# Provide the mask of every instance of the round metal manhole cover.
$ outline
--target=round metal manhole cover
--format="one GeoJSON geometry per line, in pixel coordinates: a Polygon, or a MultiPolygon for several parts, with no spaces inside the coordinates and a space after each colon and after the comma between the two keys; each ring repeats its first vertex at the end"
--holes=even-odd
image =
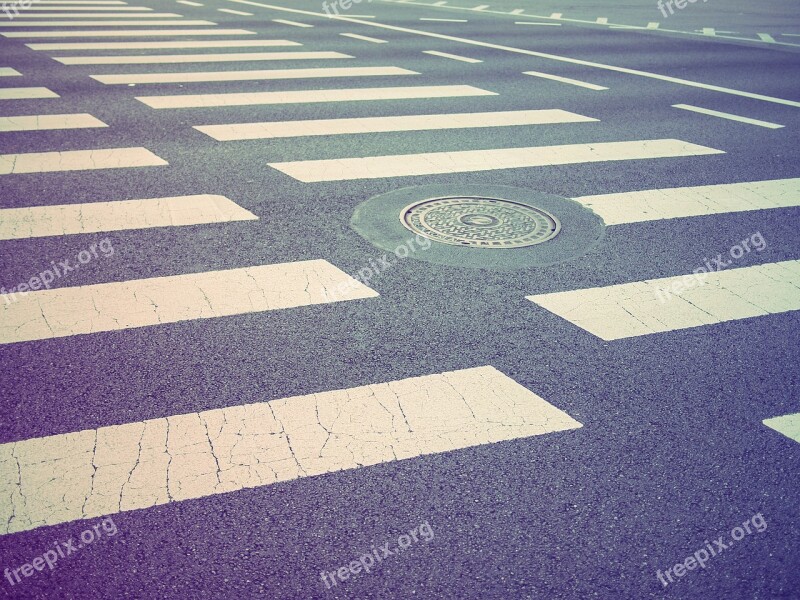
{"type": "Polygon", "coordinates": [[[517,248],[536,245],[554,238],[560,232],[560,223],[557,218],[545,211],[529,205],[499,198],[472,196],[454,196],[427,199],[409,205],[401,212],[400,219],[405,227],[415,233],[438,242],[452,245],[485,248],[517,248]]]}

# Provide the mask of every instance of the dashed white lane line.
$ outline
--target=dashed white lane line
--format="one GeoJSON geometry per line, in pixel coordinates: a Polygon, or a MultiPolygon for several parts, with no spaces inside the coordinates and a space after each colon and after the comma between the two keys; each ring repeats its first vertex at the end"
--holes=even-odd
{"type": "Polygon", "coordinates": [[[45,87],[19,87],[17,88],[0,88],[0,100],[40,99],[59,98],[59,95],[45,87]]]}
{"type": "Polygon", "coordinates": [[[387,43],[386,40],[379,39],[372,37],[351,33],[341,33],[338,35],[342,36],[369,42],[374,43],[387,43]]]}
{"type": "Polygon", "coordinates": [[[658,22],[649,22],[646,27],[648,29],[658,29],[660,25],[660,23],[658,22]]]}
{"type": "Polygon", "coordinates": [[[1,69],[0,67],[0,77],[17,76],[21,76],[22,74],[14,69],[6,67],[2,67],[1,69]]]}
{"type": "Polygon", "coordinates": [[[526,71],[524,74],[569,84],[597,91],[607,90],[609,88],[599,85],[580,81],[555,75],[533,71],[526,71]]]}
{"type": "Polygon", "coordinates": [[[205,5],[204,4],[196,2],[194,2],[190,0],[176,0],[177,2],[178,3],[194,7],[202,7],[205,5]]]}
{"type": "Polygon", "coordinates": [[[608,18],[604,17],[599,17],[596,19],[596,23],[601,24],[608,24],[608,18]]]}
{"type": "Polygon", "coordinates": [[[609,161],[694,156],[723,153],[722,151],[677,140],[663,139],[655,140],[515,148],[491,149],[336,159],[294,161],[267,163],[272,167],[302,182],[338,181],[481,171],[609,161]]]}
{"type": "Polygon", "coordinates": [[[160,325],[192,320],[213,318],[328,303],[338,301],[378,297],[377,293],[324,260],[305,261],[172,276],[34,291],[23,295],[18,292],[4,302],[0,302],[0,345],[160,325]],[[334,288],[338,292],[334,295],[325,293],[334,288]]]}
{"type": "Polygon", "coordinates": [[[559,19],[562,17],[562,13],[552,13],[550,16],[550,18],[555,19],[559,19]]]}
{"type": "Polygon", "coordinates": [[[703,28],[702,30],[702,34],[708,36],[715,36],[716,32],[714,28],[703,28]]]}
{"type": "Polygon", "coordinates": [[[77,37],[81,38],[92,37],[159,37],[196,36],[254,35],[258,32],[241,29],[194,29],[190,30],[160,29],[155,30],[100,30],[66,31],[12,32],[1,32],[0,36],[8,38],[62,38],[77,37]]]}
{"type": "Polygon", "coordinates": [[[763,421],[764,425],[780,433],[794,441],[800,443],[800,413],[795,413],[778,417],[770,418],[763,421]]]}
{"type": "MultiPolygon", "coordinates": [[[[6,500],[0,506],[0,535],[262,486],[429,455],[581,428],[582,424],[493,367],[484,366],[450,372],[186,414],[0,444],[0,492],[6,500]]],[[[259,283],[268,289],[272,283],[263,278],[259,283]]]]}
{"type": "Polygon", "coordinates": [[[685,104],[671,105],[676,108],[706,115],[713,116],[729,120],[740,122],[772,129],[778,129],[785,126],[760,120],[733,114],[685,104]]]}
{"type": "Polygon", "coordinates": [[[92,75],[91,78],[104,84],[143,84],[242,81],[345,77],[412,75],[418,75],[418,72],[408,70],[396,67],[357,67],[355,68],[322,68],[233,71],[156,73],[92,75]]]}
{"type": "Polygon", "coordinates": [[[273,19],[272,21],[276,23],[298,27],[305,28],[312,28],[315,26],[308,24],[289,20],[279,19],[273,19]]]}
{"type": "Polygon", "coordinates": [[[135,13],[121,13],[117,14],[113,13],[89,13],[67,14],[37,14],[21,15],[25,18],[32,19],[91,19],[95,18],[110,19],[151,19],[182,18],[182,15],[175,13],[157,13],[156,12],[143,14],[135,13]]]}
{"type": "Polygon", "coordinates": [[[219,141],[353,134],[473,128],[553,124],[585,122],[596,122],[596,119],[557,109],[541,110],[420,115],[312,120],[196,126],[194,128],[219,141]]]}
{"type": "Polygon", "coordinates": [[[371,88],[313,90],[301,91],[209,94],[145,96],[135,98],[153,109],[193,108],[208,107],[307,103],[412,99],[444,98],[482,96],[496,96],[496,93],[471,86],[461,85],[445,85],[440,86],[389,87],[371,88]]]}
{"type": "Polygon", "coordinates": [[[296,42],[285,40],[204,40],[202,41],[171,41],[149,42],[99,42],[31,43],[25,44],[28,48],[39,51],[68,50],[122,50],[145,49],[177,49],[257,47],[294,47],[303,45],[296,42]]]}
{"type": "Polygon", "coordinates": [[[81,114],[60,114],[0,117],[0,132],[11,132],[93,128],[103,128],[109,126],[89,114],[81,114]]]}
{"type": "Polygon", "coordinates": [[[786,261],[755,266],[642,281],[611,286],[529,296],[527,299],[596,336],[607,341],[678,330],[766,315],[800,310],[800,261],[786,261]]]}
{"type": "Polygon", "coordinates": [[[561,23],[541,22],[521,22],[517,21],[513,23],[516,25],[529,25],[550,26],[559,26],[563,25],[561,23]]]}
{"type": "Polygon", "coordinates": [[[0,175],[53,172],[158,166],[168,165],[168,163],[145,148],[141,147],[131,147],[127,148],[119,148],[53,152],[47,152],[0,155],[0,175]]]}
{"type": "Polygon", "coordinates": [[[524,13],[524,9],[515,9],[511,11],[510,14],[517,15],[524,13]]]}
{"type": "Polygon", "coordinates": [[[436,51],[430,50],[422,51],[422,52],[431,55],[450,59],[468,63],[482,63],[482,60],[466,57],[456,55],[443,52],[436,51]]]}
{"type": "Polygon", "coordinates": [[[419,18],[420,21],[439,22],[463,23],[469,22],[465,19],[459,19],[437,18],[419,18]]]}
{"type": "Polygon", "coordinates": [[[490,7],[490,5],[478,5],[480,6],[473,7],[472,10],[478,11],[482,11],[490,7]]]}
{"type": "Polygon", "coordinates": [[[760,40],[765,42],[772,43],[776,43],[776,40],[770,35],[766,33],[759,33],[757,34],[760,40]]]}
{"type": "Polygon", "coordinates": [[[241,16],[254,16],[254,13],[245,12],[232,9],[222,8],[221,8],[216,9],[220,12],[236,15],[241,16]]]}
{"type": "Polygon", "coordinates": [[[336,52],[325,52],[304,51],[299,52],[240,53],[200,54],[170,55],[116,56],[95,56],[51,57],[55,60],[65,65],[117,65],[140,64],[175,64],[209,62],[269,61],[284,60],[312,60],[353,58],[352,56],[336,52]]]}
{"type": "Polygon", "coordinates": [[[100,27],[125,27],[141,25],[142,26],[209,26],[218,25],[214,22],[201,20],[191,20],[171,19],[173,20],[133,21],[93,21],[89,20],[85,21],[29,21],[25,22],[19,21],[6,22],[0,21],[0,28],[15,27],[74,27],[78,26],[83,27],[89,26],[100,27]]]}
{"type": "Polygon", "coordinates": [[[20,239],[164,227],[185,226],[251,220],[258,220],[257,216],[239,206],[226,197],[218,195],[193,195],[187,196],[117,201],[112,201],[0,209],[0,240],[20,239]]]}
{"type": "MultiPolygon", "coordinates": [[[[518,54],[543,58],[638,76],[655,79],[689,87],[704,89],[780,104],[796,107],[800,107],[800,102],[758,94],[661,75],[653,73],[576,59],[481,41],[438,33],[368,21],[361,21],[344,17],[334,17],[340,20],[395,31],[457,42],[477,46],[495,49],[518,54]]],[[[250,0],[230,0],[236,3],[273,9],[292,13],[316,16],[326,16],[320,13],[267,4],[250,0]]]]}
{"type": "Polygon", "coordinates": [[[602,218],[607,226],[648,221],[722,214],[726,213],[774,209],[800,206],[800,178],[727,184],[659,189],[579,197],[574,200],[588,207],[602,218]]]}

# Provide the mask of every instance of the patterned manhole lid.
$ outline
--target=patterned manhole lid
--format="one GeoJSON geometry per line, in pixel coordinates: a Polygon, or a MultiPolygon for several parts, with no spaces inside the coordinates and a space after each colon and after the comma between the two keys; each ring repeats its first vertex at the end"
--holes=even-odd
{"type": "Polygon", "coordinates": [[[428,199],[411,204],[401,211],[400,219],[405,227],[415,233],[435,241],[452,245],[486,248],[517,248],[535,245],[554,238],[560,231],[560,222],[552,215],[538,208],[505,199],[475,196],[455,196],[428,199]]]}

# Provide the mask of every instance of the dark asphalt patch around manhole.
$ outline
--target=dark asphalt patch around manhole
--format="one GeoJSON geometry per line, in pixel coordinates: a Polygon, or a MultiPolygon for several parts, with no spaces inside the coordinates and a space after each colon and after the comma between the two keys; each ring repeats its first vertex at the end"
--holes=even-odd
{"type": "Polygon", "coordinates": [[[357,207],[351,220],[352,227],[363,237],[378,247],[392,252],[415,237],[432,239],[429,248],[410,255],[419,260],[444,265],[505,270],[551,265],[577,258],[591,251],[604,238],[605,226],[601,218],[582,205],[570,199],[527,189],[503,186],[467,185],[431,185],[398,189],[369,199],[357,207]]]}

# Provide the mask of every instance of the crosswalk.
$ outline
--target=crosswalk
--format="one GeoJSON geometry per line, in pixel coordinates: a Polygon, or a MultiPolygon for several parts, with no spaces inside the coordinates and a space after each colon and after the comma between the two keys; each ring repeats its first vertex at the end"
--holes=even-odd
{"type": "MultiPolygon", "coordinates": [[[[57,7],[34,6],[20,18],[0,24],[0,35],[37,52],[89,52],[77,55],[46,55],[62,67],[155,65],[144,72],[76,74],[88,85],[192,84],[186,91],[133,96],[143,110],[179,110],[184,128],[198,131],[207,144],[250,142],[266,172],[312,188],[316,184],[411,177],[627,161],[705,160],[726,150],[681,139],[662,138],[500,147],[492,136],[481,149],[463,150],[451,144],[453,131],[470,129],[478,139],[482,132],[593,124],[602,127],[600,118],[559,107],[500,110],[501,92],[463,82],[446,82],[399,64],[361,66],[362,57],[299,43],[282,29],[275,39],[261,39],[258,33],[110,0],[48,0],[57,7]],[[263,148],[273,139],[431,132],[441,135],[438,152],[343,156],[275,161],[263,148]],[[262,69],[184,70],[184,65],[272,61],[290,65],[299,60],[344,61],[355,66],[262,69]],[[230,118],[225,108],[291,105],[303,118],[242,121],[230,118]],[[315,105],[363,103],[371,116],[315,119],[315,105]],[[426,100],[470,99],[473,109],[429,113],[419,109],[426,100]],[[361,87],[362,77],[413,77],[414,84],[361,87]],[[295,80],[298,89],[255,91],[244,82],[295,80]],[[241,91],[219,93],[203,84],[242,82],[241,91]],[[45,31],[4,31],[8,28],[50,28],[45,31]],[[391,105],[390,114],[379,116],[381,102],[391,105]],[[164,55],[166,49],[203,51],[164,55]],[[324,81],[330,77],[344,82],[341,87],[324,81]],[[398,106],[409,106],[409,113],[395,114],[398,106]]],[[[493,367],[485,366],[357,387],[27,439],[0,445],[0,497],[12,499],[0,504],[0,535],[319,475],[582,427],[581,423],[493,367]]],[[[0,295],[0,346],[158,327],[176,327],[191,321],[231,318],[343,302],[382,302],[379,292],[321,255],[310,259],[277,263],[72,286],[24,283],[0,295]]],[[[786,261],[690,274],[527,296],[529,310],[520,319],[559,317],[561,326],[579,329],[608,342],[625,340],[800,310],[800,261],[786,261]]],[[[157,228],[262,223],[260,210],[243,208],[238,199],[200,190],[181,196],[69,201],[73,190],[63,190],[58,204],[0,207],[0,242],[126,231],[130,234],[157,228]]],[[[607,227],[752,212],[800,206],[800,178],[597,194],[572,199],[601,217],[607,227]]],[[[168,159],[143,146],[87,147],[0,154],[2,180],[24,175],[121,169],[171,168],[168,159]]],[[[0,87],[0,100],[29,101],[27,112],[14,103],[14,114],[0,116],[0,134],[77,129],[115,131],[115,122],[85,113],[52,113],[36,100],[58,105],[58,87],[0,87]]],[[[603,92],[604,86],[535,71],[520,71],[520,81],[542,79],[603,92]]],[[[436,50],[426,54],[473,64],[482,61],[436,50]]],[[[304,30],[314,25],[275,18],[271,22],[304,30]]],[[[25,80],[26,74],[1,66],[0,76],[25,80]]],[[[347,38],[384,45],[388,41],[342,32],[347,38]]],[[[220,9],[224,13],[245,17],[253,13],[220,9]]],[[[203,4],[178,0],[185,7],[203,4]]],[[[782,422],[767,425],[781,431],[782,422]]]]}

